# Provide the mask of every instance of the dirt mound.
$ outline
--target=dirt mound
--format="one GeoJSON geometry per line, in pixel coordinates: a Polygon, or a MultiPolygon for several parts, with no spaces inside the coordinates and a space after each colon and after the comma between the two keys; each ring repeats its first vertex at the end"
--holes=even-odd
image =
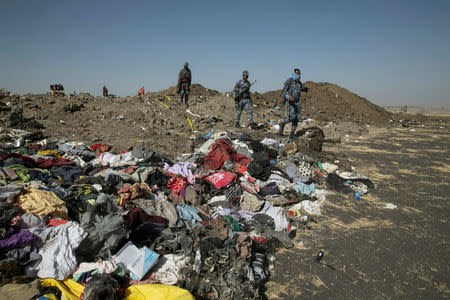
{"type": "MultiPolygon", "coordinates": [[[[192,84],[190,88],[190,97],[197,97],[206,98],[216,96],[220,94],[220,92],[206,88],[199,84],[192,84]]],[[[164,97],[168,96],[171,97],[175,97],[177,96],[176,91],[176,86],[172,86],[167,89],[161,91],[155,92],[150,92],[145,94],[145,96],[152,97],[156,97],[160,96],[164,97]]]]}
{"type": "MultiPolygon", "coordinates": [[[[61,93],[57,94],[28,94],[20,96],[3,93],[0,102],[0,126],[4,128],[19,128],[10,126],[11,112],[21,108],[23,120],[35,120],[36,124],[42,124],[45,129],[42,133],[52,140],[83,141],[90,143],[103,142],[113,146],[113,151],[121,151],[133,146],[148,147],[157,152],[174,156],[191,151],[194,145],[193,134],[198,137],[210,131],[234,130],[236,110],[234,100],[228,95],[204,87],[198,84],[192,84],[188,108],[179,103],[174,86],[162,91],[148,93],[141,97],[95,97],[86,93],[65,95],[61,93]]],[[[318,120],[312,125],[324,127],[325,138],[338,138],[341,130],[337,127],[329,128],[324,125],[331,120],[334,124],[344,121],[352,121],[357,128],[348,133],[359,132],[359,128],[367,124],[381,124],[389,119],[390,114],[365,99],[335,85],[320,83],[306,82],[309,92],[303,94],[302,117],[318,120]],[[330,130],[334,135],[329,135],[330,130]]],[[[270,128],[286,117],[280,90],[263,94],[254,93],[254,120],[264,129],[248,131],[255,138],[263,138],[272,134],[276,138],[273,128],[269,133],[270,128]]],[[[241,118],[241,124],[248,127],[248,120],[245,111],[241,118]]],[[[26,129],[31,132],[38,127],[29,125],[26,129]]]]}
{"type": "MultiPolygon", "coordinates": [[[[322,121],[332,122],[341,121],[347,121],[365,124],[375,124],[379,125],[384,124],[392,117],[392,114],[384,109],[370,102],[370,101],[334,84],[326,83],[317,83],[309,81],[304,83],[308,89],[308,93],[302,93],[302,116],[322,121]]],[[[283,99],[281,90],[267,92],[263,94],[255,94],[255,101],[272,106],[282,106],[283,99]]]]}

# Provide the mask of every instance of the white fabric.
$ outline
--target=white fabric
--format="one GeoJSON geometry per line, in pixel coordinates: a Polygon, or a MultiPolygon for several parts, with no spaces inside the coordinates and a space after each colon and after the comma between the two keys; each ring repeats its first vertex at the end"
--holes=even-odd
{"type": "Polygon", "coordinates": [[[264,138],[261,142],[262,144],[267,145],[278,144],[279,142],[280,141],[270,138],[266,138],[268,137],[264,138]]]}
{"type": "Polygon", "coordinates": [[[205,154],[209,152],[211,146],[215,141],[214,139],[210,139],[203,143],[202,146],[198,149],[196,149],[196,153],[201,154],[205,154]]]}
{"type": "Polygon", "coordinates": [[[38,277],[43,278],[53,278],[58,280],[62,280],[72,273],[78,264],[74,253],[81,241],[88,235],[78,223],[70,221],[68,223],[48,228],[43,232],[39,236],[44,243],[39,252],[42,258],[40,262],[36,267],[38,271],[38,277]]]}
{"type": "Polygon", "coordinates": [[[94,263],[81,263],[76,271],[77,272],[74,272],[73,276],[94,270],[98,269],[99,273],[110,273],[114,272],[117,268],[118,267],[117,263],[113,260],[107,261],[103,261],[101,259],[94,263]]]}
{"type": "Polygon", "coordinates": [[[369,178],[363,175],[357,174],[356,174],[349,172],[346,171],[344,172],[337,171],[336,174],[345,179],[367,179],[369,178]]]}
{"type": "Polygon", "coordinates": [[[154,268],[153,276],[154,274],[159,281],[163,284],[170,285],[176,285],[179,281],[183,279],[182,275],[180,273],[181,270],[187,266],[190,262],[190,257],[182,255],[167,254],[160,258],[154,268]]]}
{"type": "Polygon", "coordinates": [[[64,154],[62,158],[68,159],[72,161],[79,167],[84,169],[85,168],[88,166],[88,163],[87,163],[79,156],[71,154],[64,154]]]}
{"type": "Polygon", "coordinates": [[[322,164],[323,169],[328,173],[332,173],[339,169],[340,168],[336,165],[326,162],[322,164]]]}
{"type": "Polygon", "coordinates": [[[321,210],[320,210],[326,199],[326,195],[330,193],[330,192],[324,189],[318,189],[316,190],[312,191],[311,196],[315,196],[319,199],[313,202],[308,200],[301,201],[301,202],[296,204],[288,209],[291,210],[301,210],[308,214],[309,215],[313,215],[318,216],[321,214],[321,210]]]}
{"type": "Polygon", "coordinates": [[[273,218],[275,225],[275,231],[282,231],[287,229],[289,225],[289,223],[286,217],[286,215],[285,211],[283,207],[271,206],[265,211],[265,215],[266,214],[273,218]]]}
{"type": "Polygon", "coordinates": [[[282,192],[287,189],[290,185],[290,181],[287,179],[277,174],[272,173],[267,181],[263,182],[266,183],[263,185],[266,185],[272,182],[275,182],[277,185],[280,191],[282,192]]]}
{"type": "Polygon", "coordinates": [[[198,154],[204,154],[208,153],[211,149],[212,144],[214,144],[217,139],[222,138],[228,138],[227,133],[224,131],[220,131],[220,132],[213,134],[205,143],[204,142],[200,148],[196,149],[195,153],[198,154]]]}
{"type": "Polygon", "coordinates": [[[211,198],[208,202],[208,204],[211,204],[215,202],[221,202],[226,201],[226,197],[225,195],[221,195],[219,196],[215,196],[211,198]]]}
{"type": "Polygon", "coordinates": [[[102,166],[106,166],[117,167],[135,165],[140,161],[136,158],[132,156],[131,152],[127,152],[122,154],[117,154],[117,155],[109,152],[105,152],[101,154],[98,157],[91,161],[91,164],[95,166],[99,165],[102,166]]]}

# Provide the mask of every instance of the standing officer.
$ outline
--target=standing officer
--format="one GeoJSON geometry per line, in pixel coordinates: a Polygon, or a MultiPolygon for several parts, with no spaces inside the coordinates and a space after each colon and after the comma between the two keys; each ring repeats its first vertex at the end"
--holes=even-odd
{"type": "Polygon", "coordinates": [[[247,112],[248,118],[250,122],[250,126],[253,130],[255,127],[253,120],[253,108],[249,89],[250,91],[251,84],[248,80],[249,73],[245,69],[242,74],[242,79],[237,82],[233,90],[233,96],[237,110],[236,115],[236,120],[235,127],[240,129],[240,119],[243,109],[245,108],[247,112]]]}

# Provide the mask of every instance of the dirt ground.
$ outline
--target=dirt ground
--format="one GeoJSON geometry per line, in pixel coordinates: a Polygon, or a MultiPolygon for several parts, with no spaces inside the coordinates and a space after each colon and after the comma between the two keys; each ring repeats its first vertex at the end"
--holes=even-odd
{"type": "MultiPolygon", "coordinates": [[[[23,109],[23,118],[33,118],[45,127],[43,134],[51,140],[84,141],[90,144],[99,142],[111,145],[116,152],[135,146],[147,147],[159,153],[164,153],[175,157],[181,153],[189,153],[192,149],[191,135],[201,136],[213,130],[234,130],[236,112],[235,103],[228,93],[220,93],[197,84],[192,84],[188,108],[179,102],[175,87],[170,87],[164,91],[146,93],[143,97],[102,98],[83,93],[76,95],[64,95],[34,94],[18,95],[0,94],[0,128],[18,128],[9,124],[11,112],[17,108],[23,109]]],[[[367,131],[366,124],[372,126],[382,126],[395,116],[365,99],[339,86],[327,83],[306,82],[309,92],[302,94],[301,118],[314,120],[314,126],[326,126],[329,122],[345,124],[338,128],[331,126],[328,138],[338,138],[341,133],[347,132],[357,134],[367,131]],[[339,134],[331,133],[331,129],[339,134]]],[[[265,137],[273,124],[278,124],[287,116],[280,90],[260,94],[256,93],[252,95],[254,110],[254,120],[262,128],[255,133],[255,137],[265,137]]],[[[248,127],[249,123],[245,110],[241,117],[241,124],[248,127]]],[[[25,123],[22,129],[32,130],[37,128],[28,128],[25,123]]]]}
{"type": "Polygon", "coordinates": [[[449,214],[450,176],[450,131],[448,127],[436,122],[421,128],[395,128],[382,130],[377,133],[336,145],[328,145],[325,150],[345,154],[360,173],[369,176],[377,185],[377,189],[357,201],[352,196],[336,194],[328,198],[315,227],[297,232],[295,249],[279,251],[266,293],[269,299],[428,299],[450,298],[449,244],[450,240],[449,214]],[[315,258],[321,249],[326,253],[320,264],[315,258]],[[387,202],[398,206],[394,209],[383,208],[387,202]]]}

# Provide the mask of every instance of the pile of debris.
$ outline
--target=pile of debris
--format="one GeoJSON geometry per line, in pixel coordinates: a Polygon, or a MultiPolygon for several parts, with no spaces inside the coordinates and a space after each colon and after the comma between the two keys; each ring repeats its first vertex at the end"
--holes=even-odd
{"type": "MultiPolygon", "coordinates": [[[[107,294],[110,299],[132,298],[144,294],[151,299],[164,296],[168,299],[251,299],[263,297],[264,283],[268,280],[276,249],[293,247],[292,238],[319,215],[329,193],[337,192],[352,194],[358,199],[375,186],[367,177],[349,172],[351,167],[344,160],[326,159],[327,155],[321,152],[324,135],[320,128],[310,128],[298,133],[298,143],[287,144],[271,138],[257,139],[244,132],[215,131],[198,137],[195,150],[175,158],[159,154],[149,148],[135,147],[114,154],[109,144],[41,140],[42,136],[23,136],[29,133],[15,129],[5,133],[10,139],[4,139],[1,145],[0,194],[0,259],[2,283],[28,283],[36,279],[37,284],[19,286],[35,289],[36,295],[69,299],[98,299],[107,294]]],[[[7,285],[0,292],[7,296],[7,285]]]]}

